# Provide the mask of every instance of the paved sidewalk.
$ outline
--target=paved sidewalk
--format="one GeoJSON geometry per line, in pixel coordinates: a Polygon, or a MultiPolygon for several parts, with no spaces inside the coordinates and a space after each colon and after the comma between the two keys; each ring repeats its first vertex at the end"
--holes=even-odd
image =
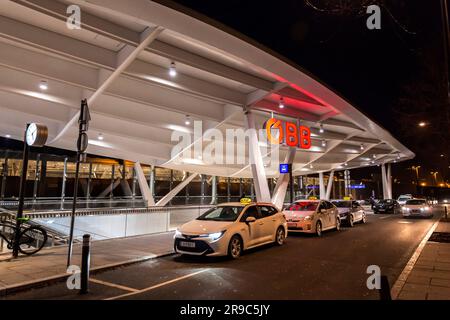
{"type": "MultiPolygon", "coordinates": [[[[421,253],[406,279],[406,281],[400,291],[398,297],[401,300],[450,300],[450,243],[427,241],[421,253]]],[[[446,233],[450,233],[450,222],[443,222],[441,221],[434,232],[446,233]]]]}
{"type": "MultiPolygon", "coordinates": [[[[67,276],[66,272],[67,254],[68,246],[63,246],[43,250],[34,256],[28,257],[21,257],[14,260],[10,258],[10,255],[0,255],[0,296],[13,291],[18,287],[32,286],[33,284],[67,276]]],[[[92,242],[91,251],[91,270],[96,270],[149,259],[173,253],[173,232],[168,233],[99,241],[92,242]]],[[[74,253],[72,261],[73,265],[81,265],[81,244],[74,245],[74,253]]]]}

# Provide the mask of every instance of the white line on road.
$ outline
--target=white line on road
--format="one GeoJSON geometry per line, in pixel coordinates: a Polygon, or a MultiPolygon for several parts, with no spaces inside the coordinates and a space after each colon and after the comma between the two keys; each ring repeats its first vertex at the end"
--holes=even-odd
{"type": "Polygon", "coordinates": [[[433,224],[413,254],[400,275],[391,290],[391,296],[393,300],[397,299],[411,272],[412,271],[424,248],[429,239],[437,227],[440,221],[440,216],[437,221],[433,224]]]}
{"type": "Polygon", "coordinates": [[[120,289],[125,291],[136,292],[140,290],[136,289],[125,286],[100,280],[91,278],[89,281],[95,283],[103,285],[120,289]]]}
{"type": "Polygon", "coordinates": [[[393,217],[394,216],[385,216],[383,217],[378,218],[380,219],[385,219],[393,217]]]}
{"type": "Polygon", "coordinates": [[[182,280],[195,276],[204,272],[208,271],[210,269],[204,269],[199,271],[186,275],[167,281],[144,289],[117,296],[105,299],[106,300],[114,300],[139,294],[153,290],[182,280]]]}

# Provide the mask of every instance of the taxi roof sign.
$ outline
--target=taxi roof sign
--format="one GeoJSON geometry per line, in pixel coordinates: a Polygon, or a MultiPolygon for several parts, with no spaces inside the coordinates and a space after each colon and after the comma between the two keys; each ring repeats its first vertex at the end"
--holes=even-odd
{"type": "Polygon", "coordinates": [[[319,199],[315,196],[311,196],[307,198],[309,199],[307,200],[317,200],[319,199]]]}
{"type": "Polygon", "coordinates": [[[252,199],[250,198],[241,198],[240,201],[241,204],[245,204],[246,205],[251,203],[252,201],[252,199]]]}

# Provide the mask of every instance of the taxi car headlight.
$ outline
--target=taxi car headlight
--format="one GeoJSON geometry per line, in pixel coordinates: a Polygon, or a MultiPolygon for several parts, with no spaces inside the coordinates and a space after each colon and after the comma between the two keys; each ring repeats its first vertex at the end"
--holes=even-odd
{"type": "Polygon", "coordinates": [[[428,211],[430,208],[428,206],[420,209],[423,213],[423,211],[428,211]]]}
{"type": "Polygon", "coordinates": [[[312,220],[313,216],[311,215],[307,216],[303,219],[306,221],[308,221],[312,220]]]}
{"type": "Polygon", "coordinates": [[[175,232],[174,238],[181,237],[182,237],[182,233],[177,229],[175,232]]]}
{"type": "Polygon", "coordinates": [[[402,210],[406,212],[409,212],[411,210],[409,208],[405,207],[403,207],[402,210]]]}
{"type": "Polygon", "coordinates": [[[213,233],[209,234],[205,234],[199,236],[201,237],[205,237],[209,238],[214,241],[219,239],[224,235],[225,231],[223,231],[221,232],[213,233]]]}

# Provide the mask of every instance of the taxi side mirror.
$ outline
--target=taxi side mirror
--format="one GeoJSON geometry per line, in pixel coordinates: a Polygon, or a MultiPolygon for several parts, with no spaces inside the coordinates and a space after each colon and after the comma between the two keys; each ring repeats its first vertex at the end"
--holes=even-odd
{"type": "Polygon", "coordinates": [[[247,223],[252,223],[256,221],[256,218],[254,217],[249,216],[251,217],[247,217],[245,221],[247,223]]]}
{"type": "Polygon", "coordinates": [[[326,209],[322,209],[321,208],[320,213],[325,213],[328,211],[326,209]]]}

